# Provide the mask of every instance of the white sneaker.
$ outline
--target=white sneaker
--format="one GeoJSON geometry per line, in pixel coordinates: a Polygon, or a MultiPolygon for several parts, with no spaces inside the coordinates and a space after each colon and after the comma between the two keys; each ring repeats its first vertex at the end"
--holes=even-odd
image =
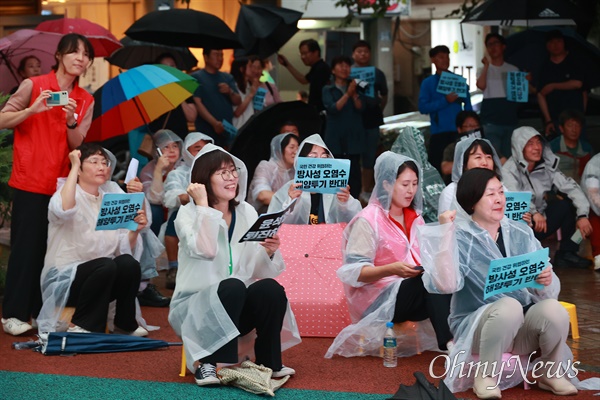
{"type": "Polygon", "coordinates": [[[68,327],[67,332],[72,333],[91,333],[91,331],[85,329],[79,326],[75,325],[71,326],[68,327]]]}
{"type": "Polygon", "coordinates": [[[285,376],[291,376],[295,374],[296,372],[295,370],[289,367],[282,365],[282,366],[281,370],[272,372],[272,378],[281,378],[285,376]]]}
{"type": "Polygon", "coordinates": [[[600,270],[600,255],[598,255],[594,257],[594,269],[596,270],[600,270]]]}
{"type": "Polygon", "coordinates": [[[2,318],[1,321],[3,326],[3,330],[7,333],[11,335],[16,336],[20,335],[34,328],[28,323],[21,321],[16,318],[12,317],[7,319],[2,318]]]}
{"type": "Polygon", "coordinates": [[[115,326],[113,333],[117,334],[130,335],[130,336],[143,337],[147,336],[149,332],[147,330],[140,326],[133,331],[125,331],[115,326]]]}

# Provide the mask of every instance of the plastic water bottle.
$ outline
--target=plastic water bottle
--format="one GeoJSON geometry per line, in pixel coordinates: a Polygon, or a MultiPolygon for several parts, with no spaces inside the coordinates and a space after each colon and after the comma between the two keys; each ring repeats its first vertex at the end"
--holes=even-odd
{"type": "Polygon", "coordinates": [[[383,363],[384,367],[397,367],[397,352],[396,354],[397,347],[397,343],[396,336],[393,329],[393,322],[387,322],[385,335],[383,341],[383,349],[384,353],[383,358],[383,363]]]}

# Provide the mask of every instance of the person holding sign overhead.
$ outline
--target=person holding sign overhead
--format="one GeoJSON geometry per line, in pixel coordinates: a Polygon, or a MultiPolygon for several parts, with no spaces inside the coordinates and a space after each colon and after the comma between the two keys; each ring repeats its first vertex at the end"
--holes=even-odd
{"type": "MultiPolygon", "coordinates": [[[[290,224],[308,224],[331,223],[349,222],[362,208],[359,201],[350,195],[350,187],[340,188],[336,194],[322,193],[311,193],[310,191],[301,189],[302,184],[291,180],[282,186],[271,199],[268,210],[270,214],[284,209],[293,199],[297,199],[294,209],[286,218],[285,223],[290,224]]],[[[333,157],[331,153],[321,138],[319,134],[313,134],[304,140],[300,145],[294,161],[294,166],[297,171],[298,157],[304,157],[325,159],[333,157]]]]}
{"type": "MultiPolygon", "coordinates": [[[[502,354],[507,352],[528,357],[539,348],[543,365],[534,377],[540,389],[551,391],[556,395],[575,395],[578,389],[564,375],[555,375],[557,363],[572,360],[572,355],[566,343],[569,326],[569,315],[557,300],[561,285],[547,259],[504,265],[502,274],[496,274],[495,279],[504,289],[486,298],[486,282],[491,281],[490,263],[494,260],[529,254],[543,248],[527,225],[507,219],[504,214],[505,196],[499,175],[490,169],[476,168],[464,173],[458,183],[456,196],[460,208],[440,214],[440,225],[420,227],[419,235],[424,273],[423,282],[430,293],[453,293],[449,321],[454,340],[449,356],[456,364],[480,361],[476,374],[449,374],[444,381],[452,392],[462,392],[471,387],[479,399],[499,399],[503,390],[518,384],[523,378],[516,368],[512,375],[500,374],[502,367],[502,354]],[[512,290],[510,285],[523,286],[522,273],[529,274],[532,268],[536,271],[526,286],[512,290]]],[[[570,370],[571,378],[577,372],[570,370]]]]}
{"type": "Polygon", "coordinates": [[[457,83],[461,77],[449,72],[450,60],[448,46],[440,45],[432,48],[429,53],[432,62],[436,68],[436,73],[424,80],[421,85],[419,97],[419,111],[423,114],[429,114],[431,122],[430,131],[431,135],[428,152],[428,158],[430,163],[441,172],[441,163],[445,147],[456,140],[456,129],[454,125],[457,114],[462,110],[472,110],[468,85],[460,82],[462,97],[454,90],[443,90],[439,87],[443,73],[450,77],[455,78],[453,83],[457,83]]]}
{"type": "Polygon", "coordinates": [[[283,287],[274,280],[286,267],[279,249],[279,239],[276,235],[261,242],[238,242],[258,218],[253,207],[245,202],[247,173],[244,163],[221,148],[209,143],[197,155],[192,165],[190,183],[187,190],[192,201],[180,208],[174,224],[179,238],[179,268],[168,321],[183,341],[189,370],[195,371],[195,379],[198,386],[221,384],[216,374],[216,363],[237,363],[253,343],[257,363],[273,369],[273,378],[295,374],[294,370],[282,364],[281,351],[300,342],[299,333],[283,287]],[[255,328],[256,335],[250,334],[255,328]]]}
{"type": "Polygon", "coordinates": [[[417,322],[416,338],[410,334],[401,334],[398,339],[398,355],[409,356],[426,350],[447,349],[447,344],[452,338],[447,322],[451,295],[430,295],[423,287],[420,251],[417,236],[417,226],[425,224],[422,216],[422,174],[415,161],[405,156],[388,151],[378,157],[375,164],[375,187],[369,203],[348,225],[344,231],[343,253],[344,264],[336,273],[343,283],[353,324],[343,329],[327,352],[326,358],[338,353],[343,356],[378,355],[386,322],[391,321],[395,323],[430,320],[432,325],[417,322]],[[355,340],[364,336],[362,346],[355,340]]]}
{"type": "Polygon", "coordinates": [[[69,154],[71,169],[65,182],[52,197],[48,208],[49,230],[49,242],[41,277],[43,305],[38,318],[39,332],[65,331],[80,333],[105,332],[109,303],[116,299],[115,332],[144,337],[149,333],[137,324],[135,301],[141,274],[139,260],[142,249],[140,231],[148,224],[144,209],[138,210],[134,220],[138,225],[135,232],[123,229],[111,230],[96,230],[97,222],[104,193],[102,187],[107,179],[106,169],[110,169],[109,158],[99,144],[89,143],[80,146],[69,154]],[[65,306],[76,307],[68,327],[61,319],[61,314],[65,306]]]}

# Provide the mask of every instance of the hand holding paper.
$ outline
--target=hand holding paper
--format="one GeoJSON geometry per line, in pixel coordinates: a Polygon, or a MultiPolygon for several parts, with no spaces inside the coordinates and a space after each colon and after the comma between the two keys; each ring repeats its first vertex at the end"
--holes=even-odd
{"type": "Polygon", "coordinates": [[[274,254],[278,249],[280,245],[280,240],[278,236],[279,235],[274,235],[274,236],[270,238],[266,238],[264,241],[259,243],[260,245],[264,247],[269,257],[272,257],[274,254]]]}
{"type": "Polygon", "coordinates": [[[136,158],[132,158],[129,164],[128,168],[124,182],[127,184],[133,179],[137,176],[138,166],[139,168],[139,162],[136,158]]]}

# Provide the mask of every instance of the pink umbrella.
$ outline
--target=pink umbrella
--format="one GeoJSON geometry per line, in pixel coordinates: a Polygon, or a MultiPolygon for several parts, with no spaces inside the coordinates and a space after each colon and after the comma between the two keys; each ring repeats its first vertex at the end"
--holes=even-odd
{"type": "Polygon", "coordinates": [[[42,74],[50,72],[52,66],[56,64],[54,55],[59,41],[62,35],[34,30],[28,29],[22,29],[0,39],[0,78],[0,92],[7,93],[16,86],[19,85],[22,79],[18,76],[17,69],[22,58],[33,55],[40,59],[42,68],[42,74]]]}
{"type": "Polygon", "coordinates": [[[63,35],[69,33],[77,33],[86,36],[91,43],[94,49],[96,57],[108,57],[116,50],[123,46],[112,33],[102,26],[85,19],[75,18],[62,18],[58,19],[45,21],[39,24],[35,29],[40,31],[56,33],[63,35]]]}
{"type": "Polygon", "coordinates": [[[324,337],[335,337],[344,327],[348,326],[351,322],[343,286],[336,274],[337,269],[342,266],[342,236],[346,224],[294,225],[285,224],[280,228],[279,234],[281,241],[280,249],[286,265],[286,270],[276,279],[285,289],[289,301],[296,318],[301,336],[324,337]]]}

